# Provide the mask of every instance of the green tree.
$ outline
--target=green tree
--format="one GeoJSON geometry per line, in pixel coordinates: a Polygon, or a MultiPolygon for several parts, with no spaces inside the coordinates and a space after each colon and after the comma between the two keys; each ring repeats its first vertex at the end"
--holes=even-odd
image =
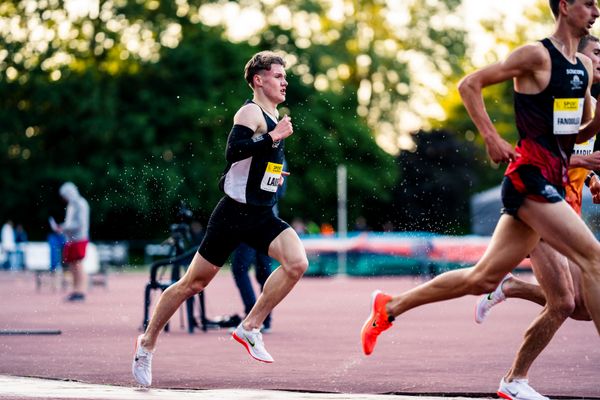
{"type": "Polygon", "coordinates": [[[395,199],[392,209],[393,223],[403,230],[418,231],[426,231],[453,234],[467,234],[470,228],[469,207],[469,194],[477,181],[476,172],[475,148],[471,145],[465,145],[455,134],[448,131],[433,131],[431,132],[420,132],[415,135],[417,144],[415,152],[403,152],[397,159],[398,166],[404,179],[395,190],[395,199]]]}
{"type": "MultiPolygon", "coordinates": [[[[261,5],[264,15],[271,15],[282,8],[289,9],[292,20],[273,20],[252,38],[266,48],[279,47],[296,56],[297,61],[292,68],[293,73],[314,90],[318,99],[327,98],[331,111],[324,115],[321,123],[325,126],[339,123],[334,119],[342,110],[343,120],[339,122],[340,130],[329,129],[330,135],[323,134],[322,138],[332,140],[331,154],[338,154],[343,163],[349,164],[349,186],[350,221],[361,215],[366,217],[371,225],[378,229],[390,218],[379,211],[395,202],[394,189],[403,175],[379,149],[373,151],[365,145],[371,141],[368,133],[358,136],[364,128],[360,122],[364,120],[372,132],[370,136],[397,147],[407,133],[407,119],[426,109],[413,100],[418,97],[424,102],[435,97],[438,89],[429,86],[415,76],[424,70],[441,80],[462,75],[461,60],[465,50],[463,29],[452,16],[460,1],[449,0],[428,2],[410,1],[400,7],[381,1],[343,1],[336,13],[321,1],[304,1],[291,4],[277,1],[261,5]],[[343,141],[355,141],[358,146],[345,146],[343,141]],[[345,115],[352,115],[354,109],[356,113],[349,121],[345,115]],[[430,19],[436,23],[424,23],[430,19]]],[[[320,158],[319,163],[326,168],[322,171],[316,171],[311,183],[323,188],[321,198],[326,187],[335,188],[335,159],[320,158]],[[328,176],[323,176],[324,171],[328,171],[328,176]]],[[[323,210],[311,215],[321,215],[326,223],[335,221],[336,200],[334,191],[323,199],[323,210]]],[[[325,146],[317,142],[314,147],[325,146]]],[[[292,189],[289,197],[295,198],[292,189]]]]}
{"type": "MultiPolygon", "coordinates": [[[[60,213],[62,206],[57,200],[57,188],[63,180],[73,180],[90,201],[92,209],[92,234],[94,239],[159,237],[165,234],[180,201],[185,200],[204,220],[218,199],[217,180],[224,166],[224,149],[233,114],[251,93],[242,76],[243,64],[260,47],[225,42],[221,29],[183,21],[180,40],[175,47],[161,46],[158,58],[130,54],[123,63],[119,62],[123,51],[76,52],[70,63],[45,70],[40,63],[13,75],[15,59],[3,65],[0,93],[11,93],[2,97],[2,153],[10,156],[1,160],[10,178],[2,181],[0,190],[7,194],[2,212],[24,223],[38,239],[46,230],[47,215],[60,213]]],[[[335,166],[354,153],[357,158],[348,160],[351,176],[350,190],[360,203],[374,193],[369,163],[381,166],[383,179],[378,179],[375,188],[385,193],[385,187],[393,186],[395,171],[390,167],[393,159],[376,146],[370,131],[355,113],[356,97],[342,98],[325,89],[318,93],[301,81],[301,76],[290,74],[289,103],[298,133],[289,140],[290,164],[294,174],[281,213],[289,216],[298,215],[317,220],[330,220],[335,214],[335,166]]],[[[108,18],[91,36],[97,41],[100,34],[111,26],[108,18]]],[[[164,15],[157,12],[148,15],[149,26],[164,15]]],[[[55,48],[69,47],[59,40],[55,48]]],[[[114,18],[125,10],[113,10],[114,18]]],[[[129,13],[145,11],[134,7],[129,13]]],[[[59,7],[50,1],[49,7],[59,7]]]]}
{"type": "MultiPolygon", "coordinates": [[[[299,216],[319,222],[334,222],[336,206],[335,175],[337,164],[347,164],[349,173],[350,221],[362,214],[375,227],[388,219],[380,211],[398,203],[398,181],[411,182],[405,168],[395,168],[393,157],[383,151],[376,142],[390,150],[400,145],[418,152],[402,154],[403,158],[422,151],[406,140],[414,118],[439,114],[439,103],[450,111],[447,125],[460,133],[453,140],[477,140],[452,87],[469,67],[464,28],[455,12],[461,0],[406,1],[399,4],[379,0],[328,2],[323,0],[283,1],[210,2],[197,0],[116,2],[100,2],[100,8],[78,16],[70,15],[60,0],[6,0],[0,6],[0,163],[6,177],[0,184],[0,190],[6,194],[1,212],[25,223],[40,235],[46,230],[46,215],[61,212],[56,193],[59,183],[68,179],[76,182],[92,203],[93,231],[97,238],[144,238],[164,235],[180,200],[186,200],[203,220],[218,199],[217,180],[224,166],[223,151],[232,116],[250,92],[241,75],[244,62],[259,49],[282,49],[290,65],[288,100],[281,110],[292,115],[296,133],[287,143],[290,175],[288,189],[280,210],[284,218],[299,216]],[[222,7],[262,11],[265,23],[240,42],[233,40],[226,20],[210,21],[211,12],[222,7]]],[[[436,174],[435,166],[425,164],[420,167],[429,177],[436,174]]],[[[474,161],[486,159],[481,151],[473,155],[474,161]]],[[[403,208],[421,200],[409,197],[403,208]]],[[[474,176],[471,184],[481,184],[474,176]]]]}
{"type": "Polygon", "coordinates": [[[462,75],[462,59],[466,51],[464,27],[456,13],[461,0],[435,0],[426,2],[410,0],[399,3],[371,0],[367,1],[347,0],[336,3],[336,8],[326,1],[303,1],[291,3],[277,0],[260,4],[264,15],[289,15],[289,17],[271,18],[266,26],[250,38],[271,47],[279,47],[298,57],[293,71],[302,76],[302,81],[320,90],[330,89],[339,95],[353,95],[357,102],[356,113],[365,120],[379,142],[392,152],[398,148],[409,148],[405,140],[414,126],[413,120],[439,114],[441,108],[433,106],[437,96],[447,95],[443,82],[462,75]]]}

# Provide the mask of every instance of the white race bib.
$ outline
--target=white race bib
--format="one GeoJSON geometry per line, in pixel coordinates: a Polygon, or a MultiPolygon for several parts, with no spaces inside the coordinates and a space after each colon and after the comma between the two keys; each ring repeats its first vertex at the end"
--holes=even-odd
{"type": "Polygon", "coordinates": [[[270,162],[268,162],[267,167],[265,173],[261,182],[261,189],[266,191],[273,192],[273,193],[277,191],[279,185],[279,181],[282,173],[283,164],[279,164],[270,162]]]}
{"type": "Polygon", "coordinates": [[[575,144],[573,151],[573,155],[588,155],[592,154],[593,151],[596,138],[594,135],[592,138],[585,142],[577,144],[575,144]]]}
{"type": "Polygon", "coordinates": [[[579,131],[583,110],[583,105],[584,99],[580,98],[554,98],[553,117],[553,129],[555,135],[564,135],[577,134],[579,131]]]}

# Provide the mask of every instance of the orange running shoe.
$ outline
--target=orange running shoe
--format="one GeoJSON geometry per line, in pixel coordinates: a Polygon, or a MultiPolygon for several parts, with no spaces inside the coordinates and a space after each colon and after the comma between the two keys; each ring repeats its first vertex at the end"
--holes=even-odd
{"type": "Polygon", "coordinates": [[[392,326],[393,317],[389,317],[386,308],[386,304],[393,298],[379,290],[375,290],[372,294],[371,311],[370,315],[363,325],[361,332],[361,338],[363,351],[366,355],[370,355],[374,351],[378,335],[392,326]]]}

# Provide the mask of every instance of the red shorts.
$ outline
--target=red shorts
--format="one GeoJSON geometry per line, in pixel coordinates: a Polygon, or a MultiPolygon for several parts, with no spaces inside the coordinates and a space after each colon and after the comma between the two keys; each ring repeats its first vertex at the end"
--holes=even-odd
{"type": "Polygon", "coordinates": [[[62,258],[64,263],[69,263],[81,260],[85,257],[87,244],[88,244],[88,240],[82,240],[84,241],[69,242],[65,243],[62,254],[62,258]]]}

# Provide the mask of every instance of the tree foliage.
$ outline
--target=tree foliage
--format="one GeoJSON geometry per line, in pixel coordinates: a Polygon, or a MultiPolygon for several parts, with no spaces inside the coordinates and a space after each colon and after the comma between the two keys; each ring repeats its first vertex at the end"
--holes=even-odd
{"type": "Polygon", "coordinates": [[[298,62],[294,69],[303,76],[303,81],[314,85],[317,90],[326,87],[341,95],[351,92],[357,99],[356,113],[363,118],[374,132],[379,143],[389,150],[412,147],[406,141],[415,126],[413,121],[439,115],[441,110],[436,104],[436,97],[447,95],[444,82],[462,75],[462,60],[466,50],[465,39],[466,33],[456,12],[461,0],[433,0],[427,2],[408,0],[401,3],[376,0],[361,1],[347,0],[338,2],[336,10],[326,7],[332,4],[324,1],[303,1],[291,3],[275,0],[261,7],[265,15],[275,14],[282,8],[289,10],[290,18],[273,19],[265,30],[259,31],[254,38],[273,46],[279,46],[293,54],[298,54],[298,62]]]}
{"type": "MultiPolygon", "coordinates": [[[[0,85],[2,96],[2,140],[0,151],[8,156],[1,159],[3,170],[7,172],[0,188],[5,195],[3,214],[23,223],[38,237],[45,232],[48,214],[60,214],[62,206],[58,203],[57,188],[65,180],[73,180],[89,200],[92,208],[92,235],[97,238],[150,238],[164,234],[180,201],[185,200],[204,221],[221,194],[217,188],[217,181],[224,167],[224,147],[234,113],[251,93],[243,78],[243,66],[253,53],[265,47],[231,43],[222,39],[222,30],[198,24],[182,24],[182,40],[175,48],[161,47],[159,60],[127,59],[128,68],[113,69],[105,67],[111,63],[110,54],[99,59],[92,53],[80,55],[80,62],[90,66],[80,69],[62,65],[60,79],[52,80],[52,73],[38,66],[27,70],[16,79],[3,79],[0,85]]],[[[300,76],[291,74],[286,109],[293,116],[297,134],[288,140],[288,160],[292,174],[287,195],[281,208],[284,216],[298,215],[319,221],[332,221],[335,217],[335,167],[342,162],[347,163],[350,171],[349,190],[359,205],[379,192],[384,194],[396,182],[392,158],[378,147],[365,123],[355,115],[356,101],[355,96],[339,96],[327,90],[318,92],[300,81],[300,76]],[[378,179],[372,179],[371,165],[379,166],[378,179]]]]}
{"type": "Polygon", "coordinates": [[[391,214],[393,224],[403,230],[458,234],[467,233],[469,228],[469,197],[463,194],[471,192],[473,185],[477,183],[476,170],[477,162],[474,156],[475,148],[471,145],[466,145],[451,132],[445,131],[434,131],[430,132],[419,132],[415,136],[417,150],[413,152],[403,152],[398,158],[398,167],[405,178],[395,190],[394,203],[391,214]]]}
{"type": "MultiPolygon", "coordinates": [[[[22,222],[36,239],[46,234],[48,214],[60,217],[64,205],[58,202],[57,188],[65,179],[74,181],[91,203],[93,239],[156,238],[164,235],[180,201],[184,199],[204,222],[221,194],[216,185],[224,166],[224,147],[234,113],[251,93],[241,74],[245,63],[254,52],[267,49],[283,50],[289,63],[288,99],[280,111],[291,114],[296,132],[286,143],[291,176],[280,209],[283,218],[297,217],[336,224],[336,168],[340,163],[348,166],[349,221],[363,215],[376,228],[393,217],[401,228],[449,231],[464,223],[458,215],[437,213],[434,223],[413,224],[404,211],[414,208],[420,216],[433,211],[422,203],[430,199],[419,194],[455,196],[460,212],[477,180],[462,169],[470,155],[475,163],[486,155],[471,149],[473,128],[458,104],[453,86],[463,74],[467,50],[464,28],[455,12],[461,0],[404,1],[399,4],[379,0],[330,2],[322,0],[287,2],[177,0],[173,2],[101,0],[98,10],[65,10],[66,2],[58,0],[5,0],[0,5],[0,165],[4,174],[0,184],[3,201],[0,216],[22,222]],[[408,135],[418,118],[440,115],[440,103],[450,111],[449,126],[460,134],[433,133],[429,140],[423,131],[415,136],[416,148],[408,135]],[[256,28],[242,39],[233,39],[229,21],[222,17],[232,10],[252,15],[243,22],[256,28]],[[438,192],[418,185],[443,176],[445,182],[457,182],[438,192]],[[449,159],[426,158],[426,150],[447,146],[442,153],[449,159]],[[400,147],[412,149],[393,158],[376,143],[389,150],[400,147]],[[391,217],[381,211],[395,209],[391,217]],[[412,169],[407,162],[420,164],[412,169]]],[[[504,89],[496,94],[500,103],[508,105],[504,89]]]]}

